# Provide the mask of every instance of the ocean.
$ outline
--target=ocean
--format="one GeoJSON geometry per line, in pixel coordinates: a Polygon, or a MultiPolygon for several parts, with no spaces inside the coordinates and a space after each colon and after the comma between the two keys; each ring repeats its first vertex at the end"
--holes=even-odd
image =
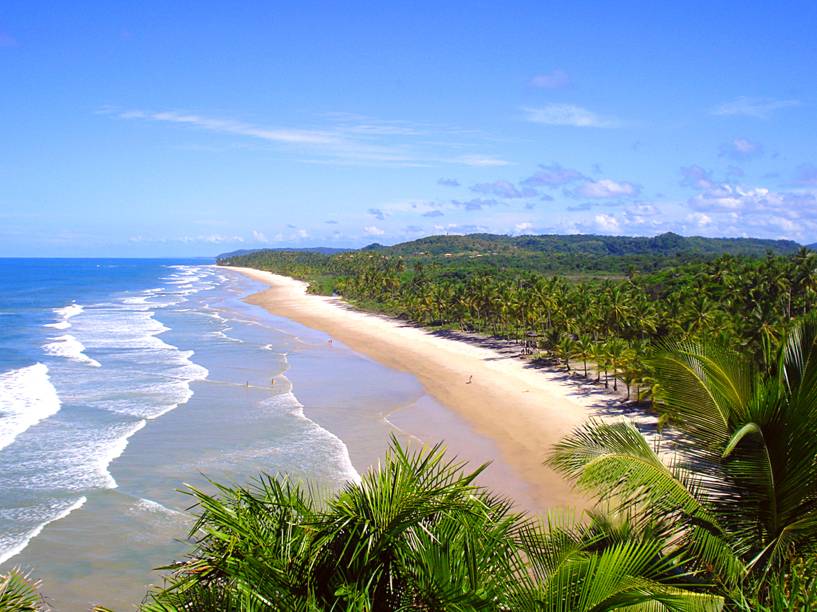
{"type": "Polygon", "coordinates": [[[0,572],[16,565],[31,569],[58,610],[87,610],[94,602],[125,610],[142,600],[146,585],[160,580],[153,568],[181,558],[189,546],[182,540],[191,523],[184,485],[208,486],[208,480],[245,485],[261,472],[286,474],[329,492],[381,458],[394,427],[387,417],[402,408],[431,402],[415,378],[386,368],[351,351],[323,335],[240,300],[264,287],[243,275],[197,261],[0,259],[0,572]]]}

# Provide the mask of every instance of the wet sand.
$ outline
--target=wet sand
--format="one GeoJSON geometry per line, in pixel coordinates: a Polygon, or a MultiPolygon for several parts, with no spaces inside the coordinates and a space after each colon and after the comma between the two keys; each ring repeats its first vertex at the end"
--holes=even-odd
{"type": "MultiPolygon", "coordinates": [[[[247,268],[231,268],[269,285],[269,289],[248,297],[246,301],[325,333],[327,337],[339,340],[352,349],[392,368],[407,372],[417,377],[428,393],[494,446],[500,461],[510,467],[516,477],[529,484],[530,509],[542,511],[557,507],[584,507],[585,501],[563,478],[542,464],[549,448],[594,413],[599,402],[611,399],[585,393],[576,385],[563,380],[559,374],[531,368],[527,362],[492,349],[438,336],[398,320],[355,310],[338,298],[306,294],[306,283],[287,277],[247,268]]],[[[396,425],[428,442],[445,440],[447,432],[456,437],[459,425],[452,429],[450,417],[428,410],[405,410],[393,417],[396,425]]],[[[465,456],[481,454],[465,452],[465,456]]]]}

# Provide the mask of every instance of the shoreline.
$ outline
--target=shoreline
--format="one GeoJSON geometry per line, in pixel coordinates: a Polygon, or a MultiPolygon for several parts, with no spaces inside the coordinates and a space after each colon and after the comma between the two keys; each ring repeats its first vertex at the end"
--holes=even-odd
{"type": "MultiPolygon", "coordinates": [[[[503,462],[511,467],[519,478],[529,484],[534,509],[540,512],[553,508],[585,508],[588,502],[571,485],[543,464],[548,451],[555,443],[597,412],[602,405],[620,401],[618,397],[595,390],[589,391],[559,374],[533,368],[525,361],[493,349],[438,335],[386,316],[355,310],[339,298],[306,294],[307,283],[292,278],[250,268],[226,267],[268,285],[266,289],[245,298],[246,302],[325,333],[356,351],[384,365],[414,375],[430,395],[472,427],[474,431],[494,442],[503,462]]],[[[434,443],[440,440],[423,436],[423,443],[434,443]]],[[[426,429],[434,431],[433,423],[426,423],[426,429]]]]}

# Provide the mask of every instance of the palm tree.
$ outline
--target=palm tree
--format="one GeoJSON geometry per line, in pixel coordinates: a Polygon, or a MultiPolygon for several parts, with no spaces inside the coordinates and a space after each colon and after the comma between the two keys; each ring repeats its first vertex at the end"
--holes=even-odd
{"type": "Polygon", "coordinates": [[[252,489],[217,486],[218,498],[192,488],[201,514],[191,534],[196,544],[187,561],[173,565],[165,588],[151,592],[143,611],[326,610],[386,611],[391,610],[597,611],[615,609],[720,610],[721,598],[701,592],[701,583],[684,570],[683,555],[666,555],[667,539],[649,525],[612,520],[598,513],[587,523],[550,518],[542,523],[512,511],[508,502],[473,484],[485,465],[467,474],[462,463],[447,459],[441,446],[409,453],[394,440],[382,466],[368,472],[359,483],[349,483],[322,505],[313,502],[303,489],[285,480],[263,477],[252,489]]]}
{"type": "Polygon", "coordinates": [[[723,598],[708,593],[692,591],[689,587],[699,588],[706,586],[684,569],[686,558],[676,552],[666,554],[669,532],[649,523],[637,524],[627,516],[614,516],[598,512],[590,512],[587,520],[578,522],[569,518],[548,516],[538,529],[523,529],[521,538],[528,561],[532,582],[512,598],[510,609],[545,611],[676,610],[716,611],[722,609],[723,598]]]}
{"type": "Polygon", "coordinates": [[[607,343],[607,350],[613,375],[613,388],[616,392],[618,389],[617,384],[620,371],[625,364],[628,358],[628,347],[624,340],[618,338],[614,338],[607,343]]]}
{"type": "Polygon", "coordinates": [[[608,381],[608,370],[610,366],[610,360],[609,341],[596,343],[594,346],[592,358],[596,365],[596,369],[597,373],[596,382],[600,381],[601,372],[604,371],[604,384],[606,389],[609,386],[608,381]]]}
{"type": "Polygon", "coordinates": [[[765,597],[768,576],[785,572],[796,560],[817,556],[817,382],[817,313],[798,321],[779,349],[776,369],[771,376],[735,352],[721,347],[687,343],[673,345],[654,360],[655,374],[662,387],[665,414],[681,435],[677,457],[668,464],[631,423],[590,422],[558,445],[548,461],[560,472],[576,480],[579,486],[606,500],[615,499],[619,509],[637,510],[645,521],[676,525],[675,547],[695,557],[697,569],[715,580],[724,592],[740,599],[740,589],[749,589],[751,597],[765,597]]]}
{"type": "Polygon", "coordinates": [[[218,486],[219,498],[197,489],[190,490],[200,506],[200,517],[191,534],[198,541],[188,560],[175,566],[166,589],[152,593],[155,608],[193,606],[197,609],[275,609],[298,610],[332,609],[379,610],[406,609],[466,609],[483,608],[514,587],[521,572],[521,556],[514,544],[513,532],[520,524],[520,516],[512,512],[508,501],[492,496],[472,483],[485,466],[466,474],[461,463],[445,458],[442,446],[409,454],[394,441],[382,467],[367,472],[360,483],[349,483],[321,509],[302,488],[287,481],[263,476],[255,488],[235,489],[218,486]]]}
{"type": "Polygon", "coordinates": [[[576,341],[576,356],[583,360],[584,378],[586,379],[588,374],[587,365],[588,359],[592,356],[593,348],[592,338],[585,334],[581,334],[576,341]]]}
{"type": "Polygon", "coordinates": [[[576,341],[572,336],[568,334],[561,337],[557,346],[556,345],[556,350],[564,365],[568,373],[571,371],[570,360],[575,357],[577,352],[576,341]]]}

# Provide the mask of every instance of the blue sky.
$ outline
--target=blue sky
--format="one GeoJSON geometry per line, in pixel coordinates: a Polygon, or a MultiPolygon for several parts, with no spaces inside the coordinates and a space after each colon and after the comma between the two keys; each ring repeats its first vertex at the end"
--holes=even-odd
{"type": "Polygon", "coordinates": [[[386,244],[438,233],[590,233],[652,235],[669,230],[689,235],[780,237],[807,243],[817,241],[817,47],[815,2],[674,2],[389,3],[27,2],[7,0],[0,5],[0,256],[134,256],[209,255],[240,247],[386,244]]]}

